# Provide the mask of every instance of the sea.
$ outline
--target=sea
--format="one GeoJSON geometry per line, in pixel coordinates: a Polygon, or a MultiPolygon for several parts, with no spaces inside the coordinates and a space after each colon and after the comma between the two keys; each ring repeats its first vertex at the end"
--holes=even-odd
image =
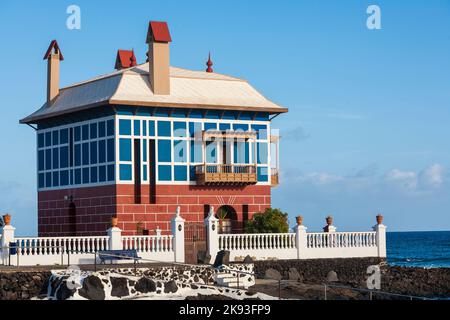
{"type": "Polygon", "coordinates": [[[411,267],[436,268],[450,268],[450,231],[444,231],[438,232],[387,232],[387,260],[388,264],[393,265],[411,267]]]}

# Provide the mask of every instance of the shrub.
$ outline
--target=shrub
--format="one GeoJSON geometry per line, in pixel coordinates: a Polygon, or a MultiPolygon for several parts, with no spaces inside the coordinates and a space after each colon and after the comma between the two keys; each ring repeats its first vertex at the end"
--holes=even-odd
{"type": "Polygon", "coordinates": [[[248,221],[245,226],[245,233],[287,233],[289,230],[288,218],[288,214],[281,211],[282,210],[269,208],[270,209],[266,209],[264,213],[258,213],[253,216],[252,220],[248,221]]]}

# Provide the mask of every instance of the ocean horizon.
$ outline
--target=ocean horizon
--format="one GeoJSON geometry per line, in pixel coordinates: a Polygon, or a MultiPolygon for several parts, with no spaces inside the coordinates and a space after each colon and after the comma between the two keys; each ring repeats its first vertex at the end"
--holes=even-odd
{"type": "Polygon", "coordinates": [[[432,268],[450,268],[450,231],[415,231],[411,232],[387,232],[387,260],[388,264],[396,266],[432,268]]]}

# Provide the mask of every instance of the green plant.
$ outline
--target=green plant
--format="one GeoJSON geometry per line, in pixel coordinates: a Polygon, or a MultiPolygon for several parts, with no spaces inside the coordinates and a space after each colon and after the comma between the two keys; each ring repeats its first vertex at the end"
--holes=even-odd
{"type": "Polygon", "coordinates": [[[219,220],[223,220],[227,218],[228,213],[225,209],[221,208],[220,208],[217,213],[217,217],[219,220]]]}
{"type": "Polygon", "coordinates": [[[277,209],[267,208],[264,213],[258,213],[253,216],[252,220],[248,221],[245,226],[245,233],[287,233],[289,230],[288,218],[288,214],[281,211],[282,210],[277,209]]]}

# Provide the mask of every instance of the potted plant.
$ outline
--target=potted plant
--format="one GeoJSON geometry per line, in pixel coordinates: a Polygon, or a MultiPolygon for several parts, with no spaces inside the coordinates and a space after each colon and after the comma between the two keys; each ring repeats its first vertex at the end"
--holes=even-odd
{"type": "Polygon", "coordinates": [[[217,217],[219,220],[219,233],[225,234],[230,233],[231,233],[231,221],[227,219],[228,213],[224,208],[220,208],[217,212],[217,217]]]}
{"type": "Polygon", "coordinates": [[[326,222],[328,226],[331,226],[333,223],[333,218],[332,216],[328,216],[327,218],[326,216],[326,222]]]}
{"type": "Polygon", "coordinates": [[[304,218],[300,215],[296,217],[297,226],[298,225],[302,225],[303,219],[304,218]]]}
{"type": "Polygon", "coordinates": [[[137,235],[144,235],[144,228],[143,224],[144,226],[143,222],[139,221],[136,225],[136,231],[137,235]]]}
{"type": "Polygon", "coordinates": [[[111,219],[111,224],[112,228],[116,228],[118,224],[118,218],[117,216],[113,216],[111,219]]]}
{"type": "Polygon", "coordinates": [[[10,225],[11,221],[11,215],[7,214],[3,216],[3,220],[5,225],[10,225]]]}
{"type": "Polygon", "coordinates": [[[377,224],[380,224],[378,225],[382,224],[384,217],[380,214],[379,213],[376,217],[377,224]]]}

